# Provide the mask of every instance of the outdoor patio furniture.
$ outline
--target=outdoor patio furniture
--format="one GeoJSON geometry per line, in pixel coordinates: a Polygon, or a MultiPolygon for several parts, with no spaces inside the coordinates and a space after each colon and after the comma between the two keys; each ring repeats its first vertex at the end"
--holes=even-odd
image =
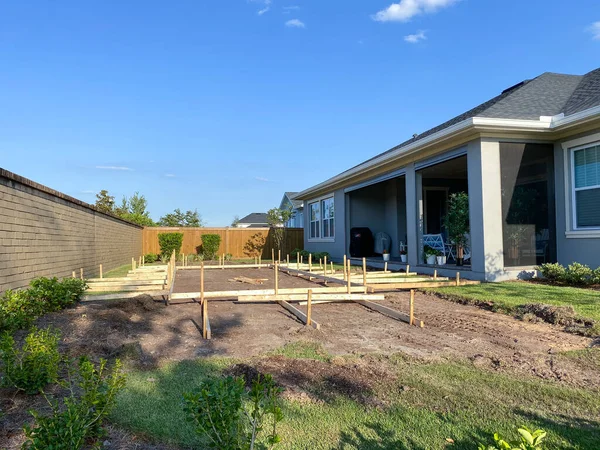
{"type": "Polygon", "coordinates": [[[432,248],[441,252],[443,256],[447,256],[447,250],[442,234],[423,234],[423,246],[428,246],[432,248]]]}

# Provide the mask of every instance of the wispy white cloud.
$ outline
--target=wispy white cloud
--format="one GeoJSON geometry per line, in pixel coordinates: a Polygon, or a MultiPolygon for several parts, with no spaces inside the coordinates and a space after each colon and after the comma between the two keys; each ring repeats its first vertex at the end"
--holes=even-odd
{"type": "Polygon", "coordinates": [[[393,3],[388,7],[371,16],[374,21],[384,22],[393,21],[404,22],[408,21],[415,16],[423,14],[435,13],[440,9],[451,6],[459,0],[401,0],[397,3],[393,3]]]}
{"type": "Polygon", "coordinates": [[[300,6],[294,5],[290,6],[286,6],[282,7],[283,13],[284,14],[290,14],[292,11],[296,11],[300,9],[300,6]]]}
{"type": "Polygon", "coordinates": [[[262,9],[257,12],[258,15],[262,15],[266,13],[270,10],[270,6],[266,6],[266,7],[262,9]]]}
{"type": "Polygon", "coordinates": [[[272,0],[248,0],[249,2],[258,4],[263,5],[261,9],[257,11],[257,14],[261,16],[266,13],[271,9],[272,0]]]}
{"type": "Polygon", "coordinates": [[[417,33],[404,36],[404,39],[406,42],[415,44],[427,39],[426,35],[424,30],[419,30],[417,33]]]}
{"type": "Polygon", "coordinates": [[[123,171],[133,171],[133,169],[128,167],[122,166],[108,166],[98,165],[94,167],[97,169],[104,170],[123,171]]]}
{"type": "Polygon", "coordinates": [[[594,40],[600,40],[600,21],[597,21],[587,28],[587,31],[591,33],[594,40]]]}
{"type": "Polygon", "coordinates": [[[170,178],[172,178],[176,177],[176,175],[171,173],[167,173],[163,176],[170,178]]]}
{"type": "Polygon", "coordinates": [[[303,22],[298,19],[290,19],[292,20],[288,20],[285,24],[287,27],[296,28],[305,28],[305,26],[304,22],[303,22]]]}
{"type": "Polygon", "coordinates": [[[256,175],[255,180],[262,182],[269,182],[270,180],[266,178],[258,176],[257,177],[256,175]]]}

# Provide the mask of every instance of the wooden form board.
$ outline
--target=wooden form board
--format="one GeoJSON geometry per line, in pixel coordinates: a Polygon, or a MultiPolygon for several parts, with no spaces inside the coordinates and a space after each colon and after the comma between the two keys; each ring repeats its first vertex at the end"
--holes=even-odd
{"type": "MultiPolygon", "coordinates": [[[[247,302],[257,303],[264,302],[291,301],[306,301],[308,293],[296,294],[284,294],[280,293],[277,295],[242,295],[238,296],[238,302],[242,303],[247,302]]],[[[345,294],[341,293],[337,294],[324,294],[314,293],[313,289],[312,300],[316,301],[334,300],[339,301],[352,301],[361,300],[380,301],[384,300],[384,294],[345,294]]]]}
{"type": "MultiPolygon", "coordinates": [[[[383,291],[401,289],[420,289],[427,288],[448,287],[457,286],[456,281],[450,280],[446,282],[427,282],[405,283],[396,283],[383,284],[369,283],[367,286],[369,292],[383,291]]],[[[457,285],[471,285],[480,284],[479,281],[463,280],[457,285]]]]}
{"type": "Polygon", "coordinates": [[[95,295],[86,295],[82,297],[81,302],[97,301],[114,300],[128,299],[137,297],[141,295],[149,295],[153,297],[158,297],[168,295],[169,292],[165,290],[159,290],[161,291],[127,292],[123,292],[111,294],[95,295]]]}
{"type": "MultiPolygon", "coordinates": [[[[278,301],[279,304],[287,310],[296,316],[303,324],[307,325],[307,315],[301,311],[285,301],[278,301]]],[[[320,324],[311,318],[311,322],[310,326],[318,330],[320,329],[320,324]]]]}
{"type": "Polygon", "coordinates": [[[279,268],[283,271],[296,276],[301,276],[310,280],[319,280],[334,283],[346,285],[346,280],[336,278],[319,274],[312,272],[308,272],[301,270],[286,268],[279,268]]]}
{"type": "MultiPolygon", "coordinates": [[[[418,278],[416,273],[406,274],[402,272],[367,272],[367,279],[375,278],[396,278],[405,279],[418,278]]],[[[352,279],[359,279],[362,281],[363,277],[363,273],[352,273],[350,277],[352,279]]],[[[345,279],[343,274],[334,274],[328,276],[341,279],[345,279]]],[[[419,278],[426,278],[424,277],[418,277],[419,278]]],[[[427,279],[431,279],[428,276],[427,279]]]]}
{"type": "MultiPolygon", "coordinates": [[[[368,308],[376,311],[393,318],[410,324],[410,315],[401,312],[385,306],[379,304],[364,300],[359,300],[355,302],[368,308]]],[[[422,329],[424,326],[424,322],[420,320],[413,317],[413,323],[419,325],[422,329]]]]}
{"type": "Polygon", "coordinates": [[[89,287],[88,291],[93,292],[116,291],[129,291],[146,292],[151,291],[162,290],[166,287],[165,283],[160,285],[135,286],[127,285],[113,285],[108,287],[106,286],[99,286],[95,287],[93,285],[89,287]]]}
{"type": "MultiPolygon", "coordinates": [[[[252,290],[247,290],[223,291],[205,292],[204,294],[206,298],[236,298],[242,295],[274,295],[275,293],[274,289],[252,290]]],[[[278,294],[302,294],[306,296],[309,289],[312,289],[313,293],[346,293],[347,291],[346,287],[317,287],[313,288],[282,288],[278,289],[278,294]]],[[[174,293],[171,298],[179,300],[187,299],[200,298],[200,292],[190,292],[188,293],[174,293]]],[[[354,286],[350,288],[352,292],[363,292],[364,288],[361,286],[354,286]]]]}

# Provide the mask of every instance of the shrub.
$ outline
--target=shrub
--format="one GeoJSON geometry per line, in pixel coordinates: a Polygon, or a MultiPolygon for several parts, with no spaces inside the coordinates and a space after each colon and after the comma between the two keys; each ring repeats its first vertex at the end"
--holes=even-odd
{"type": "Polygon", "coordinates": [[[233,259],[233,255],[231,253],[227,253],[226,255],[225,253],[224,259],[225,257],[225,261],[232,261],[233,259]]]}
{"type": "Polygon", "coordinates": [[[156,262],[157,260],[158,262],[158,255],[153,253],[149,253],[144,256],[144,262],[147,263],[151,264],[156,262]]]}
{"type": "Polygon", "coordinates": [[[600,284],[600,267],[599,267],[594,270],[594,284],[600,284]]]}
{"type": "Polygon", "coordinates": [[[159,244],[161,252],[161,260],[165,263],[171,256],[174,249],[177,257],[178,256],[182,246],[183,240],[183,233],[172,232],[174,233],[159,233],[158,236],[159,244]]]}
{"type": "Polygon", "coordinates": [[[542,443],[545,439],[547,432],[543,430],[539,429],[534,432],[525,427],[517,429],[520,436],[520,443],[512,444],[502,439],[498,433],[494,434],[495,445],[487,446],[479,443],[478,450],[542,450],[542,443]]]}
{"type": "Polygon", "coordinates": [[[43,314],[42,305],[32,301],[26,290],[16,291],[6,290],[0,299],[0,331],[14,331],[18,329],[26,328],[30,326],[35,318],[43,314]]]}
{"type": "Polygon", "coordinates": [[[588,285],[594,283],[594,272],[589,266],[575,262],[571,264],[566,268],[566,272],[564,281],[568,284],[573,285],[588,285]]]}
{"type": "Polygon", "coordinates": [[[32,302],[36,302],[42,305],[43,313],[57,311],[72,305],[79,300],[87,287],[85,281],[77,278],[65,278],[60,282],[56,277],[50,278],[40,277],[31,281],[28,293],[32,302]]]}
{"type": "Polygon", "coordinates": [[[6,387],[12,387],[23,391],[28,394],[34,394],[39,392],[48,384],[57,380],[60,357],[58,350],[58,343],[61,335],[57,330],[49,329],[38,330],[34,328],[25,339],[23,346],[19,348],[10,334],[6,331],[0,338],[0,358],[3,371],[2,385],[6,387]]]}
{"type": "Polygon", "coordinates": [[[230,377],[214,379],[210,379],[204,382],[196,392],[184,394],[184,407],[188,420],[195,424],[197,433],[208,438],[208,444],[209,448],[228,450],[237,450],[257,448],[271,448],[281,440],[277,432],[277,425],[283,418],[279,397],[282,390],[274,382],[270,375],[263,376],[259,375],[252,383],[250,391],[246,391],[243,379],[230,377]],[[267,446],[255,447],[259,437],[260,432],[266,428],[268,418],[270,418],[268,434],[265,439],[267,446]]]}
{"type": "Polygon", "coordinates": [[[114,405],[116,395],[125,386],[125,380],[120,361],[116,361],[112,370],[108,370],[105,360],[101,359],[97,368],[88,358],[82,358],[77,365],[73,364],[69,366],[69,381],[67,387],[71,394],[62,400],[62,407],[56,401],[50,402],[52,411],[50,415],[43,416],[36,412],[31,412],[35,420],[33,426],[25,425],[24,430],[27,440],[23,446],[24,449],[39,450],[45,449],[66,450],[75,450],[83,447],[84,443],[98,439],[103,434],[102,422],[107,416],[114,405]]]}
{"type": "Polygon", "coordinates": [[[305,262],[308,262],[309,255],[312,255],[312,260],[313,262],[317,261],[326,257],[330,260],[330,254],[327,252],[310,252],[306,250],[302,250],[297,248],[290,253],[290,258],[296,260],[299,252],[305,262]]]}
{"type": "Polygon", "coordinates": [[[206,234],[202,236],[202,246],[201,248],[203,256],[207,259],[211,260],[215,258],[218,252],[221,241],[220,235],[216,234],[206,234]]]}
{"type": "Polygon", "coordinates": [[[547,280],[551,281],[564,282],[565,278],[566,271],[565,267],[560,264],[556,263],[545,263],[538,267],[538,269],[547,280]]]}

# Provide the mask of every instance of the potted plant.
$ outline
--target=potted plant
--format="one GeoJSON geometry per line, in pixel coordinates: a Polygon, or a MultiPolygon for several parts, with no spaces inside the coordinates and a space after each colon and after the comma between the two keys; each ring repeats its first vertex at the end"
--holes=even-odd
{"type": "Polygon", "coordinates": [[[389,250],[385,249],[384,249],[382,254],[383,258],[383,261],[389,261],[390,259],[390,255],[389,250]]]}
{"type": "Polygon", "coordinates": [[[464,248],[467,243],[468,235],[470,233],[469,216],[469,203],[468,194],[464,192],[450,194],[447,210],[447,214],[444,218],[444,225],[447,231],[449,240],[456,245],[456,266],[463,266],[464,248]]]}
{"type": "Polygon", "coordinates": [[[436,257],[438,253],[438,251],[430,246],[429,245],[425,245],[423,249],[424,256],[426,264],[431,265],[435,265],[436,261],[436,257]]]}
{"type": "Polygon", "coordinates": [[[402,263],[406,263],[407,261],[407,251],[405,249],[401,249],[400,252],[400,258],[402,263]]]}
{"type": "Polygon", "coordinates": [[[446,263],[446,257],[442,252],[438,250],[437,252],[436,259],[437,265],[445,265],[446,263]]]}

